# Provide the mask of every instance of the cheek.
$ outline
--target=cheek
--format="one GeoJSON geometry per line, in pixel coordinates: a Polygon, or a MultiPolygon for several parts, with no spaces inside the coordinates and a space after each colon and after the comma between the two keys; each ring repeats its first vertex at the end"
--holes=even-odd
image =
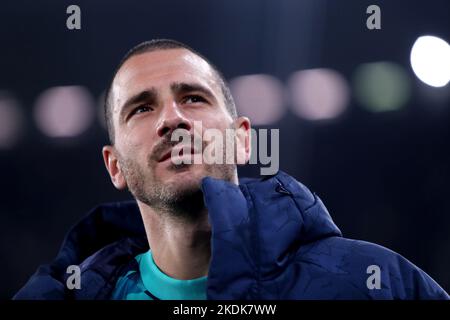
{"type": "Polygon", "coordinates": [[[140,119],[135,121],[131,122],[125,127],[123,129],[121,133],[121,139],[124,146],[130,149],[144,149],[144,151],[150,147],[152,141],[156,141],[154,136],[155,132],[150,128],[153,128],[153,124],[148,121],[144,119],[140,119]]]}
{"type": "Polygon", "coordinates": [[[150,145],[150,139],[144,139],[139,135],[128,133],[130,134],[124,134],[120,140],[120,142],[116,140],[116,145],[120,151],[123,158],[128,160],[134,163],[138,163],[140,165],[146,165],[148,156],[151,150],[150,145]]]}
{"type": "Polygon", "coordinates": [[[211,128],[212,129],[217,129],[221,131],[223,131],[226,129],[231,127],[232,122],[231,118],[229,118],[222,114],[218,114],[220,115],[219,117],[217,112],[213,114],[207,114],[209,115],[203,117],[200,121],[202,122],[203,130],[211,128]]]}

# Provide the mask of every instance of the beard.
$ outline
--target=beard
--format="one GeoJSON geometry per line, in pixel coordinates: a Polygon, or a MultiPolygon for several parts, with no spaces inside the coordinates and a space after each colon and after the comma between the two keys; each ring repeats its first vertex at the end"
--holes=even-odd
{"type": "MultiPolygon", "coordinates": [[[[119,161],[129,190],[135,199],[145,204],[154,209],[159,214],[178,220],[189,221],[196,221],[204,211],[205,207],[201,185],[202,178],[208,176],[232,182],[236,174],[236,164],[208,164],[204,163],[200,164],[176,164],[172,163],[165,169],[174,173],[190,170],[192,166],[201,166],[201,170],[197,170],[197,175],[192,175],[188,181],[162,181],[155,173],[158,158],[162,151],[174,146],[179,143],[164,139],[153,149],[152,153],[148,156],[146,165],[140,165],[136,160],[131,157],[124,157],[119,154],[119,161]]],[[[206,142],[202,141],[204,151],[207,143],[206,142]]]]}

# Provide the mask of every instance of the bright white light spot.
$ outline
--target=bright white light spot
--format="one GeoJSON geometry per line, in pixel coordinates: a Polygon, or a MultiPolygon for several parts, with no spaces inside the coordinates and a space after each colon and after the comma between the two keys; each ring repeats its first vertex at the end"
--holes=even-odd
{"type": "Polygon", "coordinates": [[[435,87],[441,87],[446,85],[450,80],[450,45],[445,41],[437,37],[431,36],[422,36],[417,39],[412,48],[410,58],[413,71],[420,80],[429,85],[435,87]]]}
{"type": "Polygon", "coordinates": [[[285,112],[283,94],[283,87],[279,80],[271,76],[259,74],[257,75],[250,75],[237,77],[230,81],[230,89],[234,98],[239,115],[248,116],[250,119],[253,125],[265,125],[272,124],[279,120],[285,112]]]}
{"type": "Polygon", "coordinates": [[[34,111],[35,120],[38,127],[45,135],[52,137],[74,137],[79,135],[85,131],[91,124],[95,116],[92,98],[88,91],[84,87],[76,86],[66,86],[64,87],[57,87],[51,88],[42,93],[37,100],[34,111]]]}
{"type": "Polygon", "coordinates": [[[303,118],[310,120],[321,120],[335,118],[344,111],[348,104],[349,100],[349,89],[346,80],[338,72],[327,69],[312,69],[295,72],[289,80],[289,87],[293,112],[303,118]]]}
{"type": "Polygon", "coordinates": [[[23,126],[23,115],[19,106],[19,103],[9,94],[5,92],[0,92],[0,149],[6,149],[10,148],[15,145],[22,132],[23,126]]]}

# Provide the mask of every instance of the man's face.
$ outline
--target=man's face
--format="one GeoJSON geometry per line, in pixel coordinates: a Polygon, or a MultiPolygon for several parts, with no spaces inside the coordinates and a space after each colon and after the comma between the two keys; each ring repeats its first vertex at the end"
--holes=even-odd
{"type": "MultiPolygon", "coordinates": [[[[137,199],[151,206],[165,205],[175,202],[200,190],[201,179],[207,175],[237,183],[236,166],[227,164],[208,164],[174,165],[172,158],[166,156],[178,142],[171,142],[171,134],[176,129],[186,129],[193,136],[202,137],[205,129],[216,128],[225,134],[225,129],[244,126],[248,132],[249,126],[248,120],[241,118],[234,122],[225,105],[220,85],[213,70],[204,60],[184,48],[154,51],[133,56],[119,70],[112,85],[111,96],[112,119],[115,133],[115,145],[105,147],[103,153],[108,170],[116,187],[120,189],[127,187],[137,199]],[[194,121],[201,121],[202,128],[194,127],[194,121]]],[[[241,142],[237,141],[237,149],[245,148],[241,142]]],[[[187,153],[181,157],[193,157],[187,153]]],[[[202,150],[192,150],[193,154],[202,150]]],[[[207,144],[203,140],[203,148],[207,144]]]]}

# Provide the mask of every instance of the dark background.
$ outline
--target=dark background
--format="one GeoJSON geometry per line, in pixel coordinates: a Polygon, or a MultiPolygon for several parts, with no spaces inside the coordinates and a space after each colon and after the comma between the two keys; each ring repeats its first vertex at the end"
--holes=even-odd
{"type": "MultiPolygon", "coordinates": [[[[101,157],[101,148],[107,141],[107,136],[97,117],[81,135],[70,138],[51,138],[42,133],[35,124],[33,116],[36,101],[40,94],[50,87],[76,85],[87,87],[95,103],[105,88],[116,65],[125,52],[141,41],[157,38],[171,38],[184,42],[204,54],[221,69],[228,80],[250,74],[268,74],[278,79],[285,86],[292,72],[314,68],[329,68],[337,71],[347,80],[352,90],[352,77],[359,64],[368,62],[391,61],[403,67],[411,83],[411,95],[402,109],[388,112],[371,112],[357,102],[351,90],[347,109],[336,118],[324,121],[311,121],[295,115],[286,101],[283,118],[265,127],[280,129],[280,168],[303,182],[321,197],[344,236],[378,243],[400,253],[427,272],[446,290],[450,290],[450,133],[450,87],[432,88],[419,81],[411,69],[409,55],[414,41],[423,34],[432,34],[450,41],[450,2],[443,0],[418,1],[254,0],[126,1],[4,1],[0,5],[0,90],[15,98],[22,113],[24,126],[15,144],[0,151],[0,298],[8,299],[22,286],[40,264],[48,262],[54,257],[68,228],[98,203],[131,198],[128,193],[116,191],[110,182],[101,157]],[[372,4],[380,5],[383,29],[371,31],[366,28],[366,8],[372,4]],[[68,30],[66,9],[72,3],[81,7],[81,30],[68,30]]],[[[250,167],[240,169],[241,175],[256,175],[256,168],[250,167]]]]}

